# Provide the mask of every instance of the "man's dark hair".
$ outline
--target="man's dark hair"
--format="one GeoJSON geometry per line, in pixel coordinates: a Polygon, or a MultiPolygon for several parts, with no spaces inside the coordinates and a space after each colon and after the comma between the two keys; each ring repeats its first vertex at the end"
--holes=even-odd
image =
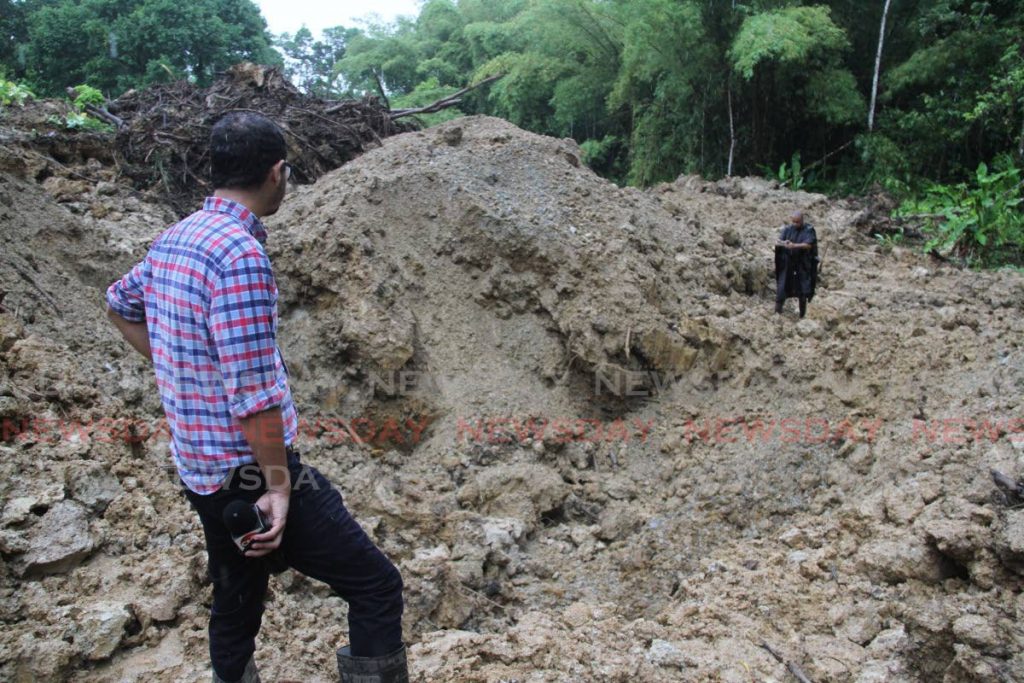
{"type": "Polygon", "coordinates": [[[211,173],[214,188],[252,189],[262,184],[272,166],[287,157],[287,148],[282,131],[274,122],[259,114],[248,112],[232,112],[219,119],[212,128],[210,141],[211,173]]]}

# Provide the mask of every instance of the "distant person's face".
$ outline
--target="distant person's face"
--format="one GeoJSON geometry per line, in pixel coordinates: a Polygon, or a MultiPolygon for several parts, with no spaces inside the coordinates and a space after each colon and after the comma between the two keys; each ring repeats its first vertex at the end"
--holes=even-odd
{"type": "Polygon", "coordinates": [[[796,214],[791,217],[792,222],[794,226],[798,228],[802,227],[804,220],[802,215],[796,214]]]}

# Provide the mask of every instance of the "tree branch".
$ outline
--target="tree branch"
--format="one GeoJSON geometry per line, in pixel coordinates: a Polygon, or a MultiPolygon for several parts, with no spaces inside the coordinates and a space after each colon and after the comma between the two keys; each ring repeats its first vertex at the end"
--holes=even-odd
{"type": "Polygon", "coordinates": [[[462,96],[471,91],[502,78],[506,74],[496,74],[443,98],[423,107],[407,109],[395,110],[391,111],[389,115],[392,120],[411,115],[433,113],[452,106],[459,104],[462,96]]]}
{"type": "Polygon", "coordinates": [[[796,663],[792,661],[788,661],[774,648],[765,641],[762,641],[761,646],[767,651],[780,663],[784,663],[792,675],[801,683],[813,683],[796,663]]]}
{"type": "Polygon", "coordinates": [[[379,91],[386,107],[389,111],[391,108],[390,103],[385,90],[380,74],[376,69],[373,72],[379,91]]]}
{"type": "Polygon", "coordinates": [[[96,117],[114,125],[116,128],[121,129],[127,125],[124,120],[111,113],[105,108],[97,107],[87,103],[84,107],[86,112],[96,117]]]}

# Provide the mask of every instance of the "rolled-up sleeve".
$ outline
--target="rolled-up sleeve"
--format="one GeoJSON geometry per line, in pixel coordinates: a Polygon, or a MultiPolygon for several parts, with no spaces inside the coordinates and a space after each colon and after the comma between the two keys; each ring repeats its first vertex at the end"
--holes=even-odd
{"type": "Polygon", "coordinates": [[[264,253],[248,252],[233,260],[222,272],[211,293],[209,327],[231,414],[240,419],[282,404],[287,389],[278,382],[276,367],[276,286],[269,260],[264,253]]]}
{"type": "Polygon", "coordinates": [[[133,322],[141,322],[145,320],[144,296],[144,280],[146,269],[146,263],[145,259],[135,266],[119,280],[109,286],[106,293],[106,300],[109,308],[126,320],[133,322]]]}

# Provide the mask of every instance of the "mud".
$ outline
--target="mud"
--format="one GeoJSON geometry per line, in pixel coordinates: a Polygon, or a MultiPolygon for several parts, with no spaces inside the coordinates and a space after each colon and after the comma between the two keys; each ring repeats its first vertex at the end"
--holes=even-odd
{"type": "MultiPolygon", "coordinates": [[[[400,567],[407,586],[406,636],[416,681],[795,681],[761,643],[766,643],[818,682],[1024,681],[1021,580],[1024,563],[1024,512],[1005,505],[988,470],[1024,475],[1021,340],[1024,279],[1019,274],[967,272],[900,248],[885,252],[871,238],[864,205],[784,190],[755,178],[709,182],[687,176],[646,191],[613,186],[585,169],[574,142],[534,136],[497,119],[473,117],[386,139],[381,147],[294,191],[267,224],[280,292],[280,337],[302,421],[299,445],[305,458],[337,482],[356,517],[400,567]],[[822,285],[804,320],[772,312],[771,241],[793,209],[805,210],[823,245],[822,285]]],[[[20,681],[208,681],[205,627],[209,598],[201,529],[174,484],[154,381],[103,319],[102,289],[144,253],[146,246],[175,216],[157,197],[141,194],[101,158],[106,185],[56,173],[45,179],[9,163],[0,177],[0,290],[0,416],[7,431],[0,446],[0,679],[20,681]]],[[[344,643],[345,604],[323,587],[290,572],[274,577],[257,655],[265,680],[332,681],[334,648],[344,643]]]]}

